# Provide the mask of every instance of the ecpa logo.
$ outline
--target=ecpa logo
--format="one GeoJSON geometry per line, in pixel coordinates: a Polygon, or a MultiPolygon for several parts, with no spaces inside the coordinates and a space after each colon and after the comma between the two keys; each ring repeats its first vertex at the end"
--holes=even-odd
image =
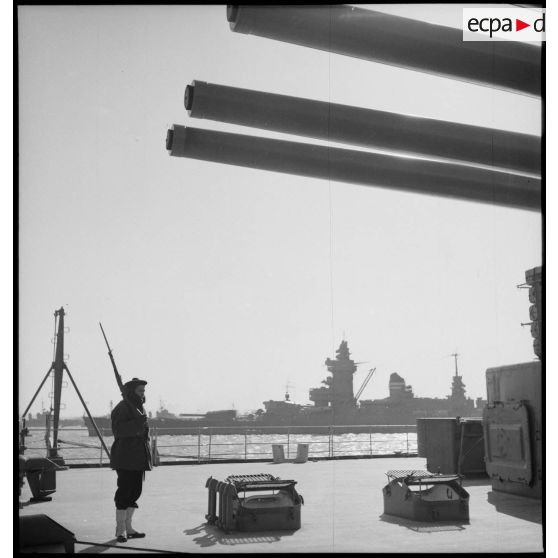
{"type": "Polygon", "coordinates": [[[545,40],[545,9],[497,8],[463,8],[463,41],[499,41],[506,40],[526,42],[539,42],[545,40]]]}

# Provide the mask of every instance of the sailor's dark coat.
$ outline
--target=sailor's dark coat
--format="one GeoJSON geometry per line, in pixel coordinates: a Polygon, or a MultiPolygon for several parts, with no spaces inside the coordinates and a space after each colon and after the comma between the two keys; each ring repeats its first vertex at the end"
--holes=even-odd
{"type": "Polygon", "coordinates": [[[117,469],[143,471],[152,469],[152,457],[149,442],[147,422],[142,417],[141,413],[126,401],[122,400],[116,405],[111,414],[111,423],[113,434],[115,438],[111,448],[110,463],[112,469],[117,469]]]}

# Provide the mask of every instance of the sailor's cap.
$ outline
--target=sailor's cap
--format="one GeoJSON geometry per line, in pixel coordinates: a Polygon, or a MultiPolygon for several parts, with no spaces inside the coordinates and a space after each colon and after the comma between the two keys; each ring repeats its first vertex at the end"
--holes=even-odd
{"type": "Polygon", "coordinates": [[[131,378],[133,379],[129,381],[124,384],[125,389],[126,388],[134,388],[139,385],[145,385],[149,382],[136,378],[131,378]]]}

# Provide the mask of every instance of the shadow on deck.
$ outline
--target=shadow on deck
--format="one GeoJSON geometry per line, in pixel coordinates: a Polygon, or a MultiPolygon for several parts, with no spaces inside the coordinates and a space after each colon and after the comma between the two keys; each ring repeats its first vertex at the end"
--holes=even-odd
{"type": "Polygon", "coordinates": [[[512,516],[518,519],[535,523],[542,524],[542,504],[541,500],[533,499],[521,496],[518,496],[492,490],[487,493],[487,501],[495,507],[497,512],[512,516]]]}
{"type": "Polygon", "coordinates": [[[237,532],[231,533],[226,533],[214,526],[204,523],[194,528],[185,530],[184,534],[190,536],[199,535],[192,539],[196,544],[202,548],[210,547],[218,544],[226,546],[233,546],[246,544],[263,543],[273,543],[280,542],[282,538],[292,536],[296,531],[293,530],[260,532],[256,534],[242,533],[237,532]]]}
{"type": "Polygon", "coordinates": [[[456,522],[450,521],[446,522],[442,521],[434,522],[420,522],[383,513],[379,516],[379,520],[389,523],[398,525],[419,533],[428,533],[452,531],[462,531],[466,529],[466,526],[470,524],[468,521],[462,522],[456,522]]]}

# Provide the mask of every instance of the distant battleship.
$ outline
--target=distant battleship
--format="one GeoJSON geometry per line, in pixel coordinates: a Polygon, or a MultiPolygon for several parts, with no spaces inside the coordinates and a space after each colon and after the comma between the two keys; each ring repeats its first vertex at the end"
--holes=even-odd
{"type": "MultiPolygon", "coordinates": [[[[465,386],[456,366],[451,388],[451,394],[445,398],[431,398],[415,397],[411,388],[399,374],[392,372],[389,382],[389,396],[383,399],[369,400],[357,400],[373,373],[372,369],[355,397],[353,389],[353,376],[358,367],[350,357],[347,341],[343,340],[336,352],[336,358],[325,361],[329,374],[321,387],[310,389],[309,398],[315,405],[303,405],[292,403],[287,392],[284,400],[271,400],[263,402],[266,411],[260,409],[252,414],[240,415],[234,409],[196,414],[173,415],[161,406],[155,417],[150,417],[149,426],[159,435],[174,435],[197,434],[201,428],[210,428],[212,434],[243,434],[247,428],[263,433],[281,433],[288,427],[295,433],[326,433],[330,426],[335,426],[335,432],[403,432],[416,430],[416,419],[426,417],[479,417],[486,402],[479,397],[476,401],[465,396],[465,386]]],[[[95,423],[103,435],[111,435],[110,415],[94,417],[95,423]]],[[[95,430],[89,418],[83,417],[90,436],[96,436],[95,430]]]]}
{"type": "MultiPolygon", "coordinates": [[[[37,412],[34,417],[30,412],[25,419],[25,423],[26,427],[35,427],[44,428],[52,425],[53,417],[53,411],[47,410],[43,408],[41,412],[37,412]]],[[[59,420],[59,427],[73,427],[82,425],[82,420],[78,417],[73,418],[64,418],[59,420]]]]}

